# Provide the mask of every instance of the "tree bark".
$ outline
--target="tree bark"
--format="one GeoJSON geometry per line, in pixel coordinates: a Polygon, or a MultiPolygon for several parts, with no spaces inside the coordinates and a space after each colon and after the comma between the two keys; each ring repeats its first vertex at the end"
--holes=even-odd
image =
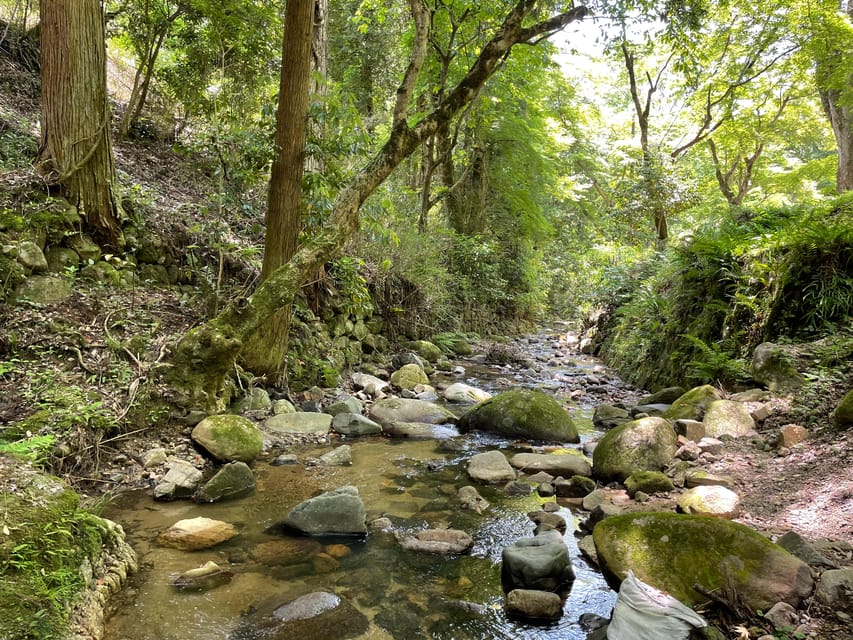
{"type": "MultiPolygon", "coordinates": [[[[836,176],[838,193],[844,193],[853,190],[853,108],[849,101],[844,101],[844,94],[853,93],[853,71],[850,71],[849,41],[845,43],[831,42],[831,37],[844,38],[847,32],[827,33],[829,51],[816,61],[816,77],[823,110],[828,119],[836,141],[838,160],[836,176]],[[841,83],[829,79],[836,77],[837,70],[836,65],[842,65],[841,72],[847,69],[848,73],[841,83]]],[[[853,23],[853,0],[842,0],[840,8],[853,23]]]]}
{"type": "MultiPolygon", "coordinates": [[[[308,107],[311,82],[313,35],[315,15],[315,0],[289,0],[286,9],[275,142],[277,153],[272,165],[267,204],[265,250],[260,282],[265,281],[295,254],[301,229],[302,178],[304,173],[308,107]]],[[[289,303],[281,305],[249,338],[241,352],[241,357],[246,367],[255,373],[269,375],[277,382],[285,368],[291,308],[289,303]]]]}
{"type": "Polygon", "coordinates": [[[115,249],[125,246],[120,224],[121,211],[116,192],[117,180],[112,151],[110,110],[107,102],[105,32],[100,0],[40,0],[41,29],[41,143],[39,155],[39,168],[48,183],[59,185],[84,217],[86,229],[99,244],[115,249]]]}
{"type": "MultiPolygon", "coordinates": [[[[212,411],[223,411],[230,399],[225,380],[233,369],[241,344],[284,305],[289,305],[300,287],[316,268],[336,256],[359,225],[359,211],[363,203],[393,171],[444,123],[448,122],[470,102],[516,44],[538,40],[553,34],[571,22],[583,18],[587,12],[586,7],[577,7],[524,28],[523,22],[536,7],[536,0],[519,0],[507,15],[501,27],[484,47],[464,77],[429,114],[410,126],[406,118],[397,118],[387,141],[381,149],[336,196],[328,223],[288,261],[272,272],[244,304],[230,307],[208,322],[190,331],[178,344],[173,356],[170,380],[179,395],[176,400],[212,411]]],[[[398,102],[412,97],[405,92],[411,75],[408,71],[397,93],[398,102]]],[[[408,70],[418,69],[421,61],[413,60],[408,70]]],[[[422,43],[415,42],[413,52],[422,51],[422,43]]]]}

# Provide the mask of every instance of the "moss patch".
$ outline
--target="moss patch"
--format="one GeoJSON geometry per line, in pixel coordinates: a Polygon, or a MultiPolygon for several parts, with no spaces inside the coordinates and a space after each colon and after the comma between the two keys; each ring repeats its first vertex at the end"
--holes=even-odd
{"type": "Polygon", "coordinates": [[[42,640],[66,637],[70,604],[87,585],[80,569],[83,562],[93,561],[109,531],[101,519],[81,509],[79,496],[58,478],[39,474],[9,456],[0,456],[0,473],[3,498],[0,502],[0,612],[0,637],[7,638],[42,640]]]}

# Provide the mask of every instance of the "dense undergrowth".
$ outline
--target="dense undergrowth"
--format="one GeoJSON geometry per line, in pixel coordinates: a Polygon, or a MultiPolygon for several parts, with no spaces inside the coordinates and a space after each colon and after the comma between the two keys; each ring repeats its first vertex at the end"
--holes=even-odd
{"type": "Polygon", "coordinates": [[[618,301],[600,327],[600,350],[606,361],[630,381],[642,387],[654,388],[676,384],[716,383],[730,387],[750,381],[749,363],[754,347],[763,342],[809,343],[822,339],[821,346],[806,350],[813,365],[831,367],[844,363],[853,349],[851,318],[853,311],[853,196],[849,194],[823,204],[792,207],[732,211],[724,220],[697,229],[693,235],[632,266],[635,275],[611,296],[618,301]]]}

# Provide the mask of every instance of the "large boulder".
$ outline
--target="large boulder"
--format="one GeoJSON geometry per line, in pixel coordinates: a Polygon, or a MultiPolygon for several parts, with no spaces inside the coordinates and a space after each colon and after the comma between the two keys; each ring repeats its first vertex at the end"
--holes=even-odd
{"type": "Polygon", "coordinates": [[[669,409],[664,413],[664,417],[671,420],[687,419],[700,421],[703,420],[706,409],[711,402],[722,399],[720,394],[717,389],[710,385],[704,385],[689,390],[673,402],[669,409]]]}
{"type": "Polygon", "coordinates": [[[575,476],[590,476],[592,472],[592,467],[589,460],[579,451],[570,450],[563,454],[547,454],[525,453],[515,454],[510,460],[510,465],[526,474],[532,474],[539,471],[543,471],[554,476],[562,476],[568,478],[575,476]]]}
{"type": "Polygon", "coordinates": [[[299,504],[288,513],[283,523],[287,527],[305,534],[318,535],[334,534],[347,535],[363,535],[367,533],[365,521],[366,511],[357,488],[353,486],[345,486],[309,499],[299,504]]]}
{"type": "Polygon", "coordinates": [[[837,406],[833,413],[833,417],[836,425],[839,427],[845,427],[853,425],[853,390],[851,390],[846,393],[837,406]]]}
{"type": "Polygon", "coordinates": [[[659,417],[645,417],[616,427],[604,435],[593,452],[593,476],[606,482],[617,480],[621,482],[634,473],[640,471],[659,471],[672,461],[677,449],[675,431],[668,421],[659,417]]]}
{"type": "Polygon", "coordinates": [[[504,548],[502,555],[502,565],[501,574],[503,590],[506,594],[515,589],[527,589],[553,592],[568,591],[575,577],[570,561],[567,548],[560,533],[556,530],[550,530],[530,538],[523,538],[504,548]]]}
{"type": "Polygon", "coordinates": [[[395,422],[406,422],[436,424],[443,424],[457,421],[455,415],[443,407],[432,402],[414,399],[394,398],[387,398],[376,401],[370,408],[369,417],[384,426],[395,422]]]}
{"type": "Polygon", "coordinates": [[[752,375],[755,381],[766,386],[771,391],[775,393],[790,393],[797,390],[803,385],[804,379],[794,366],[791,356],[779,345],[771,343],[761,343],[754,349],[751,367],[752,375]]]}
{"type": "Polygon", "coordinates": [[[509,463],[503,453],[497,450],[474,454],[468,461],[467,470],[469,476],[475,480],[488,483],[504,483],[516,479],[516,472],[509,463]]]}
{"type": "Polygon", "coordinates": [[[401,389],[408,390],[413,390],[417,385],[429,385],[429,379],[423,368],[416,364],[412,363],[403,365],[400,369],[391,374],[390,379],[391,384],[401,389]]]}
{"type": "Polygon", "coordinates": [[[809,566],[749,527],[720,518],[657,512],[646,512],[611,516],[599,522],[594,528],[593,537],[600,565],[611,586],[615,589],[630,569],[642,581],[670,594],[682,602],[691,606],[708,601],[707,597],[693,588],[696,584],[708,591],[736,593],[739,599],[752,610],[767,610],[781,600],[795,606],[811,593],[814,583],[809,566]]]}
{"type": "Polygon", "coordinates": [[[416,340],[411,342],[407,343],[407,347],[421,358],[431,363],[435,363],[442,358],[443,354],[440,348],[433,343],[425,340],[416,340]]]}
{"type": "Polygon", "coordinates": [[[509,437],[562,442],[579,442],[579,436],[575,425],[565,409],[551,396],[539,391],[523,389],[519,389],[501,393],[470,408],[459,420],[460,431],[478,430],[497,433],[509,437]]]}
{"type": "Polygon", "coordinates": [[[706,436],[717,438],[723,435],[729,435],[735,437],[742,437],[755,432],[755,423],[747,406],[742,403],[728,400],[714,400],[707,405],[703,422],[706,436]]]}
{"type": "Polygon", "coordinates": [[[202,421],[192,430],[191,438],[218,460],[228,462],[232,461],[253,462],[261,453],[263,446],[263,437],[257,426],[247,419],[241,416],[227,414],[211,415],[202,421]]]}

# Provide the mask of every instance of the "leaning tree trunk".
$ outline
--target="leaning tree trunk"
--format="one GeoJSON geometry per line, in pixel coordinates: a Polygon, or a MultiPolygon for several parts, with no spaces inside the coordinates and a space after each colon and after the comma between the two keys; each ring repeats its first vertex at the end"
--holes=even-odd
{"type": "MultiPolygon", "coordinates": [[[[301,227],[301,195],[305,158],[308,106],[312,64],[313,27],[315,15],[315,0],[288,0],[286,11],[275,143],[277,152],[272,166],[267,207],[265,249],[261,278],[262,283],[292,257],[296,250],[301,227]]],[[[241,351],[241,358],[245,366],[254,373],[268,375],[277,383],[285,369],[291,313],[291,304],[283,304],[251,335],[241,351]]]]}
{"type": "Polygon", "coordinates": [[[170,382],[179,394],[178,401],[213,411],[223,411],[230,399],[225,380],[232,371],[243,343],[283,306],[291,304],[298,290],[316,269],[338,254],[359,224],[359,210],[364,202],[400,164],[442,125],[450,121],[472,100],[516,44],[538,40],[551,35],[587,13],[586,7],[578,7],[526,27],[522,23],[536,7],[536,0],[521,0],[511,9],[493,38],[485,45],[465,76],[430,113],[413,125],[408,124],[406,114],[426,52],[429,17],[424,6],[417,0],[412,0],[412,10],[417,25],[412,57],[396,96],[393,124],[389,138],[377,155],[340,191],[334,202],[329,222],[288,261],[272,272],[243,304],[229,307],[212,320],[188,332],[176,347],[171,363],[170,382]]]}
{"type": "Polygon", "coordinates": [[[41,144],[39,156],[39,167],[48,183],[59,185],[84,217],[86,230],[101,244],[116,249],[123,247],[124,241],[119,221],[121,212],[116,193],[117,181],[112,152],[110,112],[107,100],[105,34],[100,0],[40,0],[41,35],[41,144]]]}

